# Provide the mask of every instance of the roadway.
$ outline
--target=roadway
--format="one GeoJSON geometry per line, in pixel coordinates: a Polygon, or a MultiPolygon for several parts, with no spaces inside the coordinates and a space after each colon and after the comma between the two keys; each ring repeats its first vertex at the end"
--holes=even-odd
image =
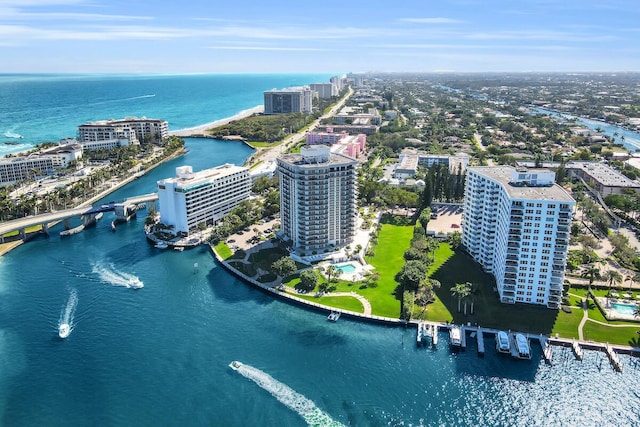
{"type": "MultiPolygon", "coordinates": [[[[33,216],[29,216],[0,223],[0,236],[17,230],[21,230],[30,227],[59,221],[78,216],[78,217],[87,212],[96,213],[106,211],[113,210],[113,206],[108,209],[93,208],[89,206],[77,207],[33,216]]],[[[135,205],[142,203],[159,200],[157,193],[151,193],[149,194],[134,196],[126,199],[120,204],[131,205],[135,205]]]]}
{"type": "MultiPolygon", "coordinates": [[[[280,155],[287,152],[292,147],[301,141],[306,138],[307,131],[301,131],[287,137],[279,145],[260,150],[250,157],[250,161],[254,163],[261,160],[265,163],[273,161],[280,155]]],[[[308,128],[312,130],[316,128],[320,124],[321,120],[325,119],[335,114],[343,107],[346,102],[353,94],[353,89],[349,86],[349,92],[342,98],[326,113],[311,123],[308,128]]]]}

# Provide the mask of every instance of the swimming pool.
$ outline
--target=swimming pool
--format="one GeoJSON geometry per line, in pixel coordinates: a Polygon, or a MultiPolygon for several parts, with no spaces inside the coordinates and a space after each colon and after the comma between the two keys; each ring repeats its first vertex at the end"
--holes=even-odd
{"type": "Polygon", "coordinates": [[[636,305],[619,303],[611,303],[611,308],[615,311],[620,314],[633,316],[634,314],[635,309],[636,305]]]}
{"type": "Polygon", "coordinates": [[[336,268],[340,270],[344,273],[352,273],[356,271],[356,266],[350,263],[347,264],[335,265],[335,269],[336,268]]]}

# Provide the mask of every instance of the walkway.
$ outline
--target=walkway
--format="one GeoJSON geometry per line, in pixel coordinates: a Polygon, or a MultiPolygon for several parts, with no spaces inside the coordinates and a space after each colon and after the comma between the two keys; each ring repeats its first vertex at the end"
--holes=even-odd
{"type": "Polygon", "coordinates": [[[580,341],[584,341],[583,332],[583,327],[587,320],[589,320],[588,313],[588,304],[586,299],[582,299],[583,317],[578,327],[579,342],[580,341]]]}

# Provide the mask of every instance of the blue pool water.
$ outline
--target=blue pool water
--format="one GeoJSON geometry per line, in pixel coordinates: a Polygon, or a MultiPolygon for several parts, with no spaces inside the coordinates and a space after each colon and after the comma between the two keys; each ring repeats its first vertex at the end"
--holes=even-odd
{"type": "Polygon", "coordinates": [[[636,306],[631,304],[617,303],[611,303],[611,308],[615,311],[621,314],[628,315],[634,315],[635,308],[636,306]]]}
{"type": "Polygon", "coordinates": [[[348,263],[349,264],[345,264],[335,265],[336,268],[340,270],[344,273],[352,273],[356,271],[356,267],[352,264],[348,263]]]}

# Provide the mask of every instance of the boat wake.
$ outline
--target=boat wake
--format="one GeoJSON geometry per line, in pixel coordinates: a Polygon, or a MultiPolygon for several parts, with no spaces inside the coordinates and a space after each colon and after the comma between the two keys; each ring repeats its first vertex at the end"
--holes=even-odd
{"type": "Polygon", "coordinates": [[[99,279],[103,282],[115,286],[119,286],[136,289],[142,288],[144,285],[142,281],[136,276],[125,272],[119,271],[111,264],[107,267],[106,267],[101,264],[95,264],[93,267],[93,272],[98,275],[99,279]]]}
{"type": "Polygon", "coordinates": [[[6,131],[4,134],[4,136],[8,138],[19,139],[23,139],[23,135],[10,131],[6,131]]]}
{"type": "Polygon", "coordinates": [[[297,413],[304,418],[308,425],[313,426],[343,426],[343,425],[318,408],[314,402],[257,368],[234,361],[231,363],[230,367],[238,372],[243,376],[251,380],[275,397],[283,404],[297,413]]]}
{"type": "Polygon", "coordinates": [[[62,338],[66,338],[71,332],[73,330],[75,313],[78,301],[77,292],[75,289],[71,289],[70,295],[67,301],[66,305],[61,312],[60,318],[58,324],[59,336],[62,338]]]}

